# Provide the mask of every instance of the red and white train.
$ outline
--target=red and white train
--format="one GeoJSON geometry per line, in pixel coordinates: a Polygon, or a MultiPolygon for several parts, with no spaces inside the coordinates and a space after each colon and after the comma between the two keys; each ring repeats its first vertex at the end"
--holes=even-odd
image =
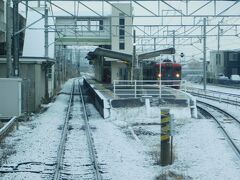
{"type": "Polygon", "coordinates": [[[182,68],[181,64],[173,62],[170,60],[165,60],[161,63],[151,62],[152,63],[144,64],[143,67],[143,79],[146,80],[160,80],[160,77],[162,81],[163,79],[163,83],[171,85],[171,84],[175,84],[179,87],[180,82],[181,78],[181,74],[182,68]]]}

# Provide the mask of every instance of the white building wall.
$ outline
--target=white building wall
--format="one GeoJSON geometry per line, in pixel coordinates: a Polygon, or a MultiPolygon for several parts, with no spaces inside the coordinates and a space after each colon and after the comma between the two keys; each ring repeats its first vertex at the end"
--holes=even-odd
{"type": "Polygon", "coordinates": [[[217,56],[218,52],[217,51],[213,51],[211,52],[210,53],[210,57],[209,72],[211,74],[212,78],[218,78],[219,73],[220,74],[224,74],[224,54],[223,52],[219,52],[220,58],[220,62],[217,62],[217,56]]]}
{"type": "Polygon", "coordinates": [[[133,45],[132,40],[133,42],[132,35],[132,30],[133,18],[131,17],[126,17],[125,15],[125,48],[124,50],[120,50],[119,47],[119,14],[124,14],[121,12],[122,11],[125,13],[130,16],[132,14],[132,10],[131,5],[132,4],[126,3],[122,4],[113,4],[117,9],[113,7],[112,8],[112,16],[113,16],[111,20],[112,30],[112,37],[111,42],[112,46],[112,50],[121,51],[119,52],[124,52],[132,54],[133,49],[133,45]],[[121,11],[118,10],[119,9],[122,9],[121,10],[121,11]],[[118,17],[115,17],[116,16],[118,17]],[[129,25],[131,26],[128,26],[129,25]]]}
{"type": "MultiPolygon", "coordinates": [[[[133,40],[132,33],[133,35],[133,30],[131,25],[133,24],[133,19],[132,17],[125,17],[127,16],[123,14],[123,12],[128,15],[131,16],[132,14],[133,9],[130,3],[123,3],[121,4],[114,4],[112,5],[116,7],[112,7],[112,15],[113,17],[111,18],[112,30],[111,28],[112,35],[111,40],[112,50],[132,54],[133,50],[133,40]],[[124,43],[125,47],[122,51],[119,47],[120,40],[119,31],[119,23],[120,15],[123,15],[120,17],[124,17],[125,21],[125,26],[124,28],[125,32],[124,43]],[[121,11],[117,10],[120,9],[121,9],[121,11]],[[114,8],[117,7],[118,9],[114,8]]],[[[117,62],[112,61],[111,66],[111,71],[112,83],[114,79],[115,80],[123,79],[123,77],[119,76],[120,68],[127,68],[127,65],[123,63],[117,62]]]]}

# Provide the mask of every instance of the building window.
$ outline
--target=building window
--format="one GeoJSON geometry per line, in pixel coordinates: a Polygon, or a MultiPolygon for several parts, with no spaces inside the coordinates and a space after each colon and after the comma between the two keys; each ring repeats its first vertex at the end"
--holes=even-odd
{"type": "Polygon", "coordinates": [[[119,21],[119,25],[122,26],[126,25],[125,24],[125,20],[124,17],[120,17],[119,21]]]}
{"type": "Polygon", "coordinates": [[[125,43],[121,42],[119,44],[119,48],[120,50],[124,50],[125,48],[125,43]]]}
{"type": "Polygon", "coordinates": [[[103,30],[103,20],[99,20],[99,29],[100,31],[103,30]]]}
{"type": "Polygon", "coordinates": [[[124,44],[125,38],[125,19],[124,14],[121,14],[120,12],[119,17],[119,42],[120,40],[119,44],[119,48],[120,50],[124,50],[125,48],[125,42],[124,44]]]}
{"type": "Polygon", "coordinates": [[[232,68],[232,74],[234,75],[238,74],[238,69],[236,68],[232,68]]]}
{"type": "Polygon", "coordinates": [[[93,31],[98,31],[99,30],[100,22],[98,21],[90,21],[90,30],[93,31]]]}
{"type": "Polygon", "coordinates": [[[77,21],[77,25],[79,30],[82,31],[88,31],[88,21],[83,21],[85,20],[81,21],[77,21]]]}
{"type": "Polygon", "coordinates": [[[50,67],[52,66],[48,67],[48,78],[51,79],[52,77],[52,67],[50,67]]]}
{"type": "Polygon", "coordinates": [[[119,29],[119,39],[124,39],[125,38],[124,35],[125,37],[125,33],[124,29],[119,29]]]}
{"type": "Polygon", "coordinates": [[[236,53],[229,53],[229,61],[237,61],[237,58],[238,54],[236,53]]]}

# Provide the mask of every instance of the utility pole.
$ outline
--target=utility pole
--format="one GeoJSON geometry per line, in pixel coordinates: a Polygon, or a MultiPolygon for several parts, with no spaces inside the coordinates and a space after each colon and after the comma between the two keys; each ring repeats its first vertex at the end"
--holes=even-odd
{"type": "Polygon", "coordinates": [[[203,88],[205,92],[206,90],[206,18],[204,18],[203,25],[204,25],[203,28],[203,88]]]}
{"type": "Polygon", "coordinates": [[[44,10],[45,16],[45,23],[44,27],[45,31],[44,29],[45,39],[45,46],[44,44],[45,56],[46,61],[45,68],[45,99],[48,103],[49,99],[48,84],[48,10],[46,2],[46,0],[45,1],[45,6],[44,10]]]}
{"type": "MultiPolygon", "coordinates": [[[[154,51],[156,51],[156,37],[154,37],[154,51]]],[[[154,57],[154,61],[156,61],[156,57],[154,57]]]]}
{"type": "MultiPolygon", "coordinates": [[[[218,64],[216,66],[218,66],[220,61],[220,51],[219,53],[220,47],[220,25],[218,22],[218,28],[217,43],[217,54],[216,58],[217,62],[216,64],[218,64]]],[[[219,70],[218,67],[215,69],[217,70],[217,74],[219,74],[219,70]]]]}
{"type": "Polygon", "coordinates": [[[218,22],[218,37],[217,35],[218,43],[217,41],[218,45],[217,43],[217,49],[219,55],[220,45],[220,33],[221,29],[220,28],[220,24],[218,22]]]}
{"type": "Polygon", "coordinates": [[[44,30],[45,38],[45,44],[44,46],[45,50],[44,48],[45,52],[44,50],[45,54],[45,58],[48,58],[48,10],[46,2],[46,0],[45,1],[45,10],[44,8],[45,16],[44,20],[45,24],[44,26],[45,32],[44,30]]]}
{"type": "Polygon", "coordinates": [[[6,53],[7,59],[6,57],[7,61],[7,76],[8,78],[12,76],[13,76],[12,67],[12,52],[11,48],[12,42],[11,38],[12,30],[11,28],[12,20],[10,17],[11,8],[10,5],[10,0],[7,0],[6,3],[6,53]]]}
{"type": "Polygon", "coordinates": [[[13,41],[13,61],[14,77],[19,77],[19,33],[17,33],[19,29],[19,24],[18,7],[18,2],[19,4],[18,0],[13,0],[13,37],[12,35],[13,41]]]}
{"type": "MultiPolygon", "coordinates": [[[[175,50],[175,30],[173,30],[173,47],[175,50]]],[[[173,62],[175,62],[175,54],[173,54],[173,62]]]]}
{"type": "Polygon", "coordinates": [[[133,44],[133,79],[135,80],[139,80],[141,79],[142,81],[142,76],[141,67],[139,63],[138,58],[136,54],[136,33],[134,29],[133,36],[134,39],[133,44]]]}
{"type": "Polygon", "coordinates": [[[136,32],[137,31],[133,30],[133,54],[132,58],[133,58],[132,64],[133,70],[133,79],[136,80],[137,78],[137,73],[138,63],[136,57],[136,32]]]}
{"type": "Polygon", "coordinates": [[[81,53],[80,55],[81,52],[79,48],[78,53],[78,57],[79,61],[78,59],[79,63],[79,68],[78,66],[79,70],[79,74],[77,75],[81,76],[81,55],[80,57],[81,53]]]}
{"type": "Polygon", "coordinates": [[[57,80],[58,78],[57,88],[60,89],[61,83],[60,70],[61,72],[61,59],[62,53],[61,55],[62,47],[63,46],[58,45],[57,51],[58,49],[57,54],[57,80]]]}

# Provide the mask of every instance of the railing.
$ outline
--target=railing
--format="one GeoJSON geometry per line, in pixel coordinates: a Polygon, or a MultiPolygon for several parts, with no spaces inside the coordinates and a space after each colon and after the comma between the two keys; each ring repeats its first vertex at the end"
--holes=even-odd
{"type": "Polygon", "coordinates": [[[186,86],[186,88],[187,92],[188,92],[196,96],[197,96],[217,101],[220,103],[227,103],[228,106],[228,104],[235,105],[237,107],[239,107],[240,105],[240,95],[238,94],[234,94],[225,92],[221,92],[212,90],[206,90],[198,88],[195,88],[190,86],[186,86]]]}
{"type": "Polygon", "coordinates": [[[0,130],[0,140],[4,138],[10,130],[17,122],[17,117],[16,116],[14,117],[5,125],[0,130]]]}
{"type": "Polygon", "coordinates": [[[172,95],[173,91],[175,93],[179,91],[174,91],[174,89],[171,93],[171,88],[174,88],[186,91],[185,82],[184,80],[134,80],[114,80],[113,85],[114,98],[126,98],[133,97],[135,98],[139,97],[154,96],[158,96],[160,97],[165,96],[172,95]]]}

